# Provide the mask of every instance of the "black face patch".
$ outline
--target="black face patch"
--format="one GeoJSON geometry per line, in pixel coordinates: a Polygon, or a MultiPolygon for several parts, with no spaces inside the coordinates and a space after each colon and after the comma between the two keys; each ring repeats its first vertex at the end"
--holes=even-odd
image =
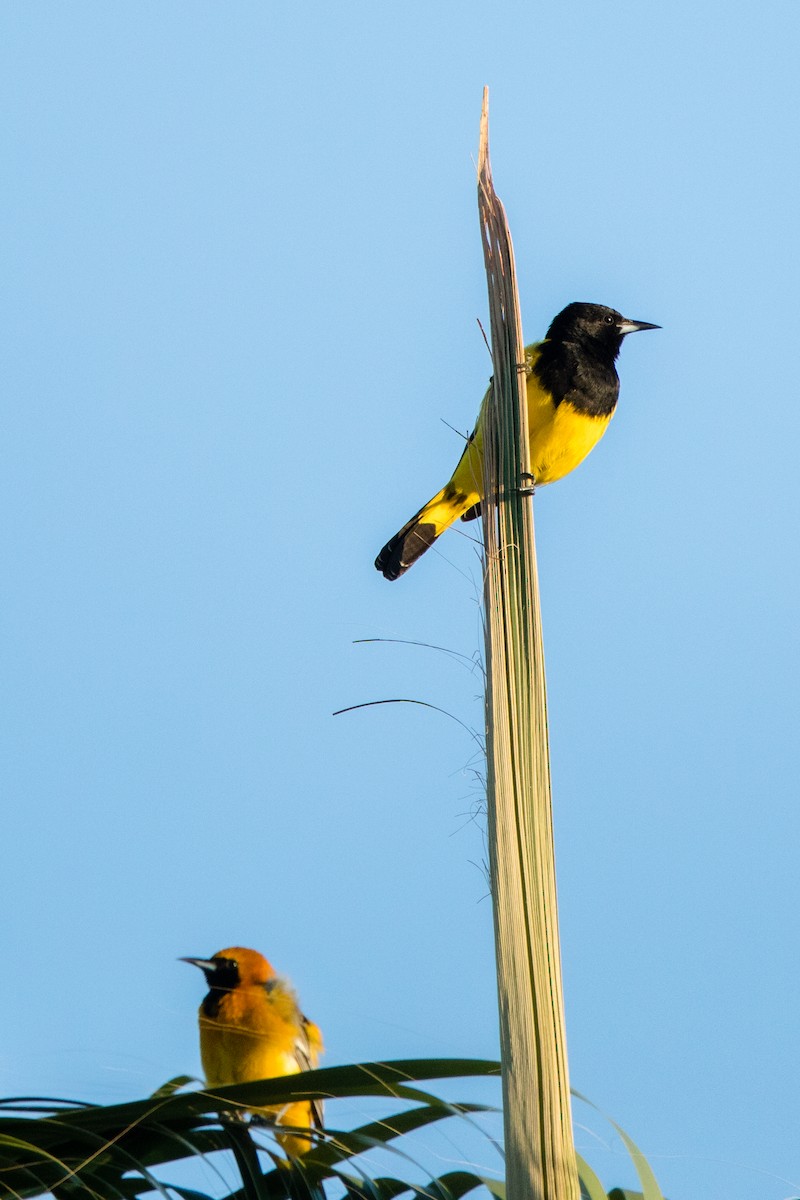
{"type": "Polygon", "coordinates": [[[202,1005],[203,1014],[211,1019],[218,1014],[221,1001],[225,993],[234,989],[240,983],[240,978],[238,964],[235,960],[226,958],[215,958],[210,961],[214,964],[213,968],[204,969],[205,978],[210,990],[204,999],[202,1005]]]}

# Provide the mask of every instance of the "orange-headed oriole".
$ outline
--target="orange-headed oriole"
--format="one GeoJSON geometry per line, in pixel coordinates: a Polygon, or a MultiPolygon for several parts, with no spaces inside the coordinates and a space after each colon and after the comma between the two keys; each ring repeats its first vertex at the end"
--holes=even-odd
{"type": "MultiPolygon", "coordinates": [[[[323,1049],[322,1035],[318,1027],[303,1015],[291,985],[277,975],[265,957],[252,949],[233,947],[219,951],[209,959],[183,958],[203,971],[209,988],[198,1012],[202,1064],[208,1088],[295,1074],[316,1066],[323,1049]]],[[[254,1110],[277,1124],[302,1129],[322,1128],[322,1101],[313,1100],[254,1110]]],[[[289,1132],[275,1135],[289,1157],[299,1157],[311,1148],[312,1138],[289,1132]]]]}
{"type": "MultiPolygon", "coordinates": [[[[660,328],[650,323],[630,320],[609,307],[575,301],[554,318],[544,340],[525,349],[527,403],[531,472],[534,488],[559,480],[579,465],[602,437],[614,412],[620,389],[615,363],[624,336],[634,331],[660,328]]],[[[479,515],[483,491],[483,446],[482,411],[450,481],[382,548],[374,564],[389,581],[400,577],[458,517],[468,521],[479,515]]]]}

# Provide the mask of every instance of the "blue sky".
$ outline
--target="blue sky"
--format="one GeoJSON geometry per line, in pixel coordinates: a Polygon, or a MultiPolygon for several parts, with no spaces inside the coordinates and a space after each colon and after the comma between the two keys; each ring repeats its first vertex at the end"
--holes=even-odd
{"type": "MultiPolygon", "coordinates": [[[[579,471],[535,498],[548,671],[561,922],[572,1082],[628,1129],[650,1158],[670,1200],[781,1200],[800,1191],[797,1013],[798,808],[797,457],[797,5],[614,4],[376,4],[10,3],[0,11],[0,99],[3,115],[2,283],[2,788],[6,801],[0,1094],[63,1094],[103,1102],[142,1095],[173,1074],[199,1070],[194,1016],[202,981],[175,958],[252,944],[292,977],[328,1040],[328,1063],[378,1057],[497,1054],[495,991],[474,740],[453,720],[417,706],[383,706],[332,718],[342,706],[395,696],[422,699],[481,729],[480,672],[435,651],[353,640],[396,637],[446,646],[470,657],[480,648],[475,547],[455,531],[396,585],[371,568],[378,547],[446,479],[471,424],[491,367],[475,320],[487,312],[473,177],[482,86],[490,85],[493,171],[515,238],[526,338],[534,341],[569,300],[595,300],[664,327],[623,346],[621,406],[606,438],[579,471]]],[[[580,1130],[578,1144],[609,1184],[634,1182],[622,1155],[580,1130]]]]}

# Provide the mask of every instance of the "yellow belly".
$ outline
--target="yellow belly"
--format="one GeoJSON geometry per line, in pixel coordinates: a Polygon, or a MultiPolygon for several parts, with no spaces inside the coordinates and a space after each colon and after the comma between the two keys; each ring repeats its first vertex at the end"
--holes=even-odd
{"type": "Polygon", "coordinates": [[[242,1083],[297,1073],[299,1069],[294,1056],[276,1049],[262,1033],[227,1027],[219,1021],[213,1022],[201,1018],[200,1027],[202,1064],[208,1086],[220,1086],[233,1083],[242,1083]]]}
{"type": "Polygon", "coordinates": [[[554,482],[562,478],[578,466],[600,440],[610,421],[611,416],[593,417],[577,411],[565,401],[555,409],[551,409],[548,419],[530,430],[530,452],[531,470],[536,487],[554,482]]]}
{"type": "MultiPolygon", "coordinates": [[[[201,1057],[207,1086],[211,1088],[228,1084],[248,1082],[299,1073],[300,1067],[293,1051],[280,1048],[293,1045],[295,1034],[293,1026],[281,1020],[280,1015],[264,1003],[249,1005],[246,997],[231,993],[225,1000],[218,1015],[210,1019],[200,1012],[200,1033],[201,1057]]],[[[293,1103],[255,1108],[250,1111],[280,1125],[309,1129],[315,1125],[312,1104],[306,1100],[293,1103]]],[[[301,1135],[276,1131],[276,1139],[290,1157],[299,1157],[311,1148],[312,1140],[301,1135]]]]}
{"type": "MultiPolygon", "coordinates": [[[[549,394],[541,388],[535,375],[531,374],[527,380],[526,393],[528,417],[531,471],[536,486],[542,486],[561,479],[579,465],[602,437],[611,419],[611,414],[597,417],[580,412],[564,400],[556,407],[549,394]]],[[[483,451],[483,423],[484,401],[473,438],[466,448],[452,479],[451,486],[458,493],[461,512],[478,503],[482,497],[483,451]]]]}

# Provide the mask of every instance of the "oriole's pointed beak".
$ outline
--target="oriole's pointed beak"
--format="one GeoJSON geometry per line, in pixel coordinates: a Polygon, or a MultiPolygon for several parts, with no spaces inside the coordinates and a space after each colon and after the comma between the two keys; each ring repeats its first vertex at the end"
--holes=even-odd
{"type": "Polygon", "coordinates": [[[178,959],[178,960],[195,966],[204,971],[214,971],[217,965],[217,964],[210,960],[200,958],[188,957],[183,957],[178,959]]]}
{"type": "Polygon", "coordinates": [[[618,327],[623,336],[633,332],[647,330],[660,329],[661,326],[651,323],[631,320],[624,317],[618,327]]]}

